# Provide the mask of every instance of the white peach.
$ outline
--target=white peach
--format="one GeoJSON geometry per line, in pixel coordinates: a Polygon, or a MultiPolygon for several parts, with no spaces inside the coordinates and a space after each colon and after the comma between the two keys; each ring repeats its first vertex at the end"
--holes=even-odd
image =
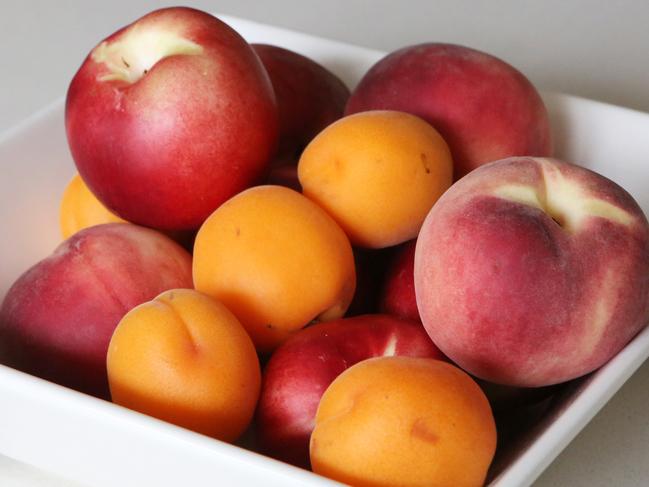
{"type": "Polygon", "coordinates": [[[520,386],[544,386],[565,381],[595,370],[617,353],[649,320],[649,225],[640,207],[626,191],[605,177],[583,168],[553,159],[520,157],[501,160],[477,169],[457,183],[441,198],[428,215],[418,239],[415,255],[415,285],[417,302],[423,323],[432,339],[449,358],[474,375],[497,383],[520,386]]]}

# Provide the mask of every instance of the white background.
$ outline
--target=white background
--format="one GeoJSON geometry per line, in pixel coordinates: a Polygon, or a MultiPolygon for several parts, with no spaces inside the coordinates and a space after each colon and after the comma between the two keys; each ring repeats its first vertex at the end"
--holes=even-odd
{"type": "MultiPolygon", "coordinates": [[[[565,0],[527,1],[505,0],[478,1],[456,0],[383,1],[355,0],[303,1],[291,0],[259,1],[194,1],[189,5],[213,12],[217,11],[356,44],[388,51],[410,44],[432,40],[458,43],[484,50],[501,57],[521,70],[541,89],[560,91],[649,111],[649,1],[565,0]]],[[[105,36],[150,10],[177,2],[147,2],[140,0],[107,0],[100,2],[76,0],[52,1],[0,1],[0,133],[49,102],[63,95],[72,76],[90,49],[105,36]]],[[[649,486],[649,364],[645,364],[542,476],[535,485],[539,487],[562,486],[649,486]]],[[[70,484],[0,456],[0,486],[66,486],[70,484]]]]}

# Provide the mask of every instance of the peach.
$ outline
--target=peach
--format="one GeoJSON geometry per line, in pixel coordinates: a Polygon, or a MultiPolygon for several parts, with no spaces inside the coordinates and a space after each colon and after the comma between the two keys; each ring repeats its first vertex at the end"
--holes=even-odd
{"type": "Polygon", "coordinates": [[[257,429],[263,450],[274,457],[302,466],[308,466],[309,440],[314,424],[315,415],[321,396],[330,383],[347,368],[365,359],[382,356],[402,356],[442,358],[442,354],[431,341],[421,324],[385,315],[363,315],[314,325],[297,333],[274,352],[264,371],[262,391],[257,411],[257,429]]]}
{"type": "Polygon", "coordinates": [[[125,223],[112,223],[92,227],[79,231],[59,246],[50,257],[43,260],[24,273],[11,287],[0,309],[0,361],[7,365],[84,392],[102,397],[108,397],[108,384],[106,372],[106,355],[110,338],[119,321],[127,311],[170,288],[191,287],[191,257],[186,251],[170,239],[156,231],[125,223]]]}
{"type": "Polygon", "coordinates": [[[62,236],[65,240],[81,229],[100,224],[118,222],[125,222],[121,218],[109,211],[90,191],[77,172],[73,177],[68,184],[65,190],[61,201],[60,210],[60,227],[62,236]]]}
{"type": "Polygon", "coordinates": [[[280,132],[279,153],[298,157],[306,145],[325,127],[341,117],[350,94],[349,90],[337,76],[311,59],[290,50],[273,45],[261,44],[251,44],[268,72],[276,96],[279,115],[280,132]]]}
{"type": "Polygon", "coordinates": [[[403,357],[383,357],[366,360],[347,369],[327,388],[319,404],[310,443],[310,458],[314,472],[344,483],[356,486],[429,486],[482,487],[496,448],[496,432],[494,420],[488,401],[479,387],[469,376],[455,366],[434,359],[403,357]]]}
{"type": "Polygon", "coordinates": [[[296,191],[281,186],[258,186],[247,190],[230,199],[212,214],[201,227],[196,237],[194,250],[193,273],[195,288],[224,303],[237,317],[249,333],[259,351],[270,352],[292,334],[314,320],[326,321],[342,317],[353,297],[355,286],[355,273],[352,248],[344,232],[325,211],[296,191]]]}
{"type": "Polygon", "coordinates": [[[139,305],[124,316],[115,330],[108,349],[107,366],[111,397],[115,403],[225,441],[235,441],[250,423],[259,394],[261,377],[260,366],[253,343],[235,316],[222,304],[196,291],[185,289],[176,289],[164,292],[153,300],[139,305]]]}
{"type": "Polygon", "coordinates": [[[338,221],[354,245],[372,248],[390,247],[415,237],[426,215],[439,196],[450,186],[452,179],[452,162],[448,146],[434,128],[419,118],[405,113],[390,111],[372,111],[346,117],[327,127],[305,148],[298,165],[298,176],[304,194],[321,206],[338,221]]]}
{"type": "Polygon", "coordinates": [[[379,301],[379,311],[417,321],[421,321],[417,307],[414,283],[414,260],[416,240],[411,240],[398,248],[393,258],[389,264],[384,280],[379,301]]]}
{"type": "Polygon", "coordinates": [[[91,190],[107,208],[131,222],[165,230],[194,230],[221,204],[230,197],[261,180],[277,147],[279,124],[275,98],[270,80],[261,62],[249,44],[229,26],[209,14],[191,8],[173,7],[154,11],[117,31],[98,44],[89,54],[70,83],[66,98],[65,123],[70,150],[80,174],[91,190]]]}
{"type": "Polygon", "coordinates": [[[513,67],[494,56],[462,46],[438,43],[429,43],[402,48],[384,57],[367,72],[350,97],[345,113],[350,114],[362,111],[381,109],[405,111],[421,117],[433,125],[449,144],[455,165],[455,178],[458,179],[473,169],[485,163],[510,156],[550,156],[552,151],[551,135],[547,111],[539,94],[527,78],[513,67]]]}
{"type": "Polygon", "coordinates": [[[428,215],[417,241],[415,256],[415,292],[422,321],[433,340],[448,357],[469,372],[483,379],[507,385],[533,387],[560,383],[592,371],[609,361],[649,320],[649,224],[640,207],[624,189],[599,174],[559,160],[523,157],[505,159],[479,168],[455,184],[437,203],[428,215]]]}

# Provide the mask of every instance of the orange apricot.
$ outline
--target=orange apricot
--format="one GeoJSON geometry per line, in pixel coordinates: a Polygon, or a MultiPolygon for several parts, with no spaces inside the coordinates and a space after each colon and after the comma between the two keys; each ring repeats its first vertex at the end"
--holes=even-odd
{"type": "Polygon", "coordinates": [[[328,126],[305,148],[298,165],[298,177],[304,194],[325,209],[345,230],[353,244],[364,247],[377,248],[392,246],[416,237],[425,217],[435,202],[452,183],[453,167],[449,148],[439,133],[425,121],[413,115],[394,111],[369,111],[348,116],[328,126]]]}
{"type": "Polygon", "coordinates": [[[325,391],[318,408],[310,444],[310,457],[313,471],[338,481],[356,486],[422,486],[477,487],[483,484],[496,447],[496,429],[489,403],[478,385],[465,373],[453,365],[432,359],[400,357],[380,357],[361,362],[344,371],[325,391]]]}
{"type": "Polygon", "coordinates": [[[153,300],[134,308],[123,317],[111,338],[107,358],[109,385],[113,402],[149,415],[225,441],[235,441],[250,423],[259,396],[261,379],[260,366],[253,343],[234,315],[222,304],[196,291],[185,289],[177,289],[163,292],[153,300]]]}
{"type": "Polygon", "coordinates": [[[77,173],[70,181],[65,190],[60,204],[59,219],[61,233],[63,238],[66,239],[80,230],[89,227],[100,224],[126,221],[111,212],[97,199],[77,173]]]}
{"type": "Polygon", "coordinates": [[[223,302],[240,319],[260,352],[270,352],[295,332],[314,320],[327,321],[341,317],[349,305],[355,289],[355,272],[352,248],[344,232],[326,212],[298,192],[284,187],[268,185],[253,187],[233,197],[215,211],[204,223],[197,234],[194,247],[193,276],[195,288],[223,302]]]}

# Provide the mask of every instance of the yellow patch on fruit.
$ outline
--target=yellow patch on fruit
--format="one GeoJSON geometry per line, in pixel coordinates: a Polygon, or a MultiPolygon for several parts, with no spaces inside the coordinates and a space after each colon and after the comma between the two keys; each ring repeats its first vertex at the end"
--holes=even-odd
{"type": "Polygon", "coordinates": [[[541,185],[535,186],[520,184],[504,184],[496,188],[493,193],[497,197],[540,209],[549,215],[568,231],[576,231],[584,220],[591,217],[600,217],[622,225],[628,226],[632,224],[633,218],[628,212],[607,201],[593,197],[584,192],[581,186],[565,177],[560,170],[550,163],[545,163],[540,158],[543,181],[541,185]]]}
{"type": "Polygon", "coordinates": [[[107,69],[107,73],[98,77],[99,81],[111,81],[115,80],[134,83],[147,73],[160,60],[170,56],[179,55],[196,55],[203,52],[203,47],[184,37],[172,30],[159,27],[154,28],[135,24],[124,32],[118,39],[110,42],[104,41],[91,52],[91,59],[97,63],[103,63],[107,69]]]}
{"type": "Polygon", "coordinates": [[[525,205],[535,207],[539,209],[544,210],[543,206],[539,197],[539,193],[535,187],[527,185],[513,184],[505,184],[496,188],[494,195],[500,198],[525,205]]]}
{"type": "Polygon", "coordinates": [[[77,173],[68,184],[65,190],[60,204],[59,217],[60,229],[62,237],[66,239],[82,229],[101,224],[119,222],[125,223],[125,221],[108,210],[94,195],[89,189],[77,173]]]}

